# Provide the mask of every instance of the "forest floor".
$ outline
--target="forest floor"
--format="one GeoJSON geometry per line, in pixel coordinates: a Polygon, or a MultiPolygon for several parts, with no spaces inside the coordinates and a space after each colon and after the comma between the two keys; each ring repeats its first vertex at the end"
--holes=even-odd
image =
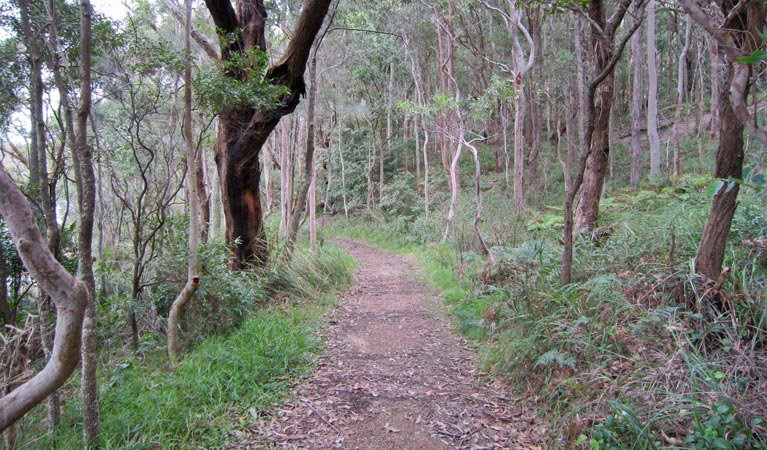
{"type": "Polygon", "coordinates": [[[452,324],[438,295],[413,278],[418,269],[415,261],[354,241],[341,240],[336,243],[355,258],[359,268],[353,288],[342,295],[323,332],[325,350],[313,372],[302,379],[288,402],[265,416],[232,448],[343,449],[399,450],[464,449],[540,449],[547,423],[536,417],[536,410],[527,394],[516,395],[503,382],[480,372],[476,365],[477,355],[453,330],[452,324]]]}

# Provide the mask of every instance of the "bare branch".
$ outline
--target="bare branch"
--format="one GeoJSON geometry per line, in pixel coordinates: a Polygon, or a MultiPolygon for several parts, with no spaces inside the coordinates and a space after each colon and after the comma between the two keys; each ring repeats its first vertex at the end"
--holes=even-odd
{"type": "MultiPolygon", "coordinates": [[[[191,36],[195,41],[216,64],[221,64],[221,59],[214,45],[209,41],[198,31],[194,27],[191,30],[191,36]]],[[[184,17],[183,17],[178,5],[174,0],[162,0],[163,4],[176,19],[181,23],[183,23],[184,17]]]]}

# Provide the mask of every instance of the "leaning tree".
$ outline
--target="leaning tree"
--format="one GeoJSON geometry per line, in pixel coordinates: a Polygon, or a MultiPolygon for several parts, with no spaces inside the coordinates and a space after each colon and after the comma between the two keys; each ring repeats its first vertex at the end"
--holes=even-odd
{"type": "MultiPolygon", "coordinates": [[[[243,103],[223,104],[219,112],[219,125],[216,149],[216,159],[221,186],[221,195],[226,223],[226,239],[235,245],[233,266],[240,267],[249,263],[258,263],[266,260],[268,253],[259,188],[260,182],[259,154],[263,145],[282,117],[294,111],[306,89],[303,77],[313,43],[327,13],[331,0],[306,0],[283,56],[266,70],[264,77],[271,84],[281,87],[277,100],[263,105],[243,103]]],[[[263,76],[257,65],[242,64],[254,50],[266,51],[265,33],[267,15],[263,0],[238,0],[235,10],[230,0],[204,0],[219,33],[221,66],[224,77],[240,82],[246,82],[254,77],[263,76]]]]}

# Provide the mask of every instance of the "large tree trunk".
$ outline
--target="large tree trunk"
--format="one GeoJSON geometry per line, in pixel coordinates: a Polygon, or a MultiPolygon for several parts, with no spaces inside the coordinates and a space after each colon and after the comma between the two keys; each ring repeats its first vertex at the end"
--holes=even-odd
{"type": "MultiPolygon", "coordinates": [[[[282,96],[278,106],[256,109],[249,107],[224,107],[220,113],[216,158],[221,185],[221,194],[226,224],[226,238],[234,247],[234,257],[233,266],[239,268],[252,263],[262,263],[267,259],[268,253],[260,195],[260,177],[259,154],[262,147],[282,116],[293,113],[305,91],[303,76],[313,41],[321,26],[331,0],[306,0],[295,28],[294,33],[282,58],[268,70],[266,77],[274,84],[288,87],[290,92],[282,96]]],[[[206,4],[216,25],[222,32],[232,35],[238,32],[240,37],[231,42],[231,35],[222,41],[222,58],[227,61],[239,52],[246,52],[254,48],[266,49],[265,40],[266,11],[262,0],[239,0],[236,11],[229,0],[205,0],[206,4]]],[[[247,71],[230,71],[225,74],[241,80],[254,75],[247,71]]]]}
{"type": "MultiPolygon", "coordinates": [[[[696,272],[714,280],[720,276],[725,251],[727,238],[737,204],[736,200],[739,190],[739,184],[734,184],[731,189],[725,186],[716,193],[712,201],[711,209],[708,220],[704,229],[696,259],[696,272]]],[[[720,111],[719,145],[717,150],[715,174],[716,178],[725,179],[729,177],[741,178],[744,158],[743,141],[743,125],[736,117],[729,101],[729,93],[723,89],[720,111]]],[[[728,81],[732,74],[728,72],[728,81]]]]}
{"type": "MultiPolygon", "coordinates": [[[[588,100],[593,102],[594,108],[588,108],[593,117],[589,119],[593,124],[593,132],[589,143],[590,149],[585,169],[581,194],[575,214],[575,227],[582,232],[589,232],[598,217],[598,208],[607,170],[610,148],[609,125],[613,96],[613,71],[611,70],[596,88],[595,98],[588,100]]],[[[605,17],[604,4],[602,0],[593,0],[590,5],[588,14],[592,21],[600,27],[601,31],[591,26],[591,50],[594,56],[595,73],[603,72],[612,58],[614,53],[613,39],[618,25],[613,23],[609,28],[605,17]]]]}
{"type": "MultiPolygon", "coordinates": [[[[716,158],[715,178],[729,181],[734,178],[742,178],[744,159],[743,131],[745,125],[764,142],[765,138],[764,130],[756,127],[746,108],[745,101],[750,88],[751,67],[735,61],[740,56],[749,54],[762,46],[762,41],[759,33],[765,21],[765,5],[760,2],[750,2],[734,14],[735,9],[743,6],[738,1],[728,0],[719,4],[723,15],[728,16],[727,28],[717,28],[704,18],[698,6],[686,1],[682,3],[688,12],[693,11],[695,20],[707,27],[708,31],[718,38],[724,40],[727,54],[727,80],[720,94],[719,114],[720,118],[719,141],[716,158]]],[[[732,184],[726,183],[714,196],[709,217],[703,232],[696,260],[696,272],[710,279],[717,280],[721,274],[727,238],[737,204],[738,184],[732,181],[732,184]]]]}

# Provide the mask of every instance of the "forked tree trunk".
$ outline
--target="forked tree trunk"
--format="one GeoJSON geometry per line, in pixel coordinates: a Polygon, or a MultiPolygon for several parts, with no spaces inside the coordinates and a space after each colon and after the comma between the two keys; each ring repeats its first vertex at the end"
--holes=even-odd
{"type": "MultiPolygon", "coordinates": [[[[564,219],[564,244],[561,275],[562,286],[570,283],[572,278],[573,244],[573,232],[575,224],[573,209],[575,198],[584,183],[588,165],[592,158],[594,153],[602,151],[601,161],[606,164],[608,155],[603,152],[605,143],[609,145],[609,139],[603,131],[600,137],[595,138],[598,121],[609,130],[609,111],[604,111],[604,104],[600,101],[608,90],[612,93],[612,74],[626,44],[631,36],[639,27],[641,23],[636,23],[623,38],[616,50],[612,52],[612,41],[609,42],[609,52],[599,41],[600,33],[592,28],[592,43],[596,43],[596,67],[600,68],[595,77],[589,84],[586,97],[588,124],[585,134],[585,142],[589,144],[586,152],[579,155],[578,167],[572,184],[566,192],[564,219]]],[[[630,4],[630,0],[622,0],[608,23],[604,23],[604,14],[602,0],[593,0],[589,9],[589,15],[596,24],[604,24],[599,26],[610,36],[614,34],[630,4]]],[[[596,191],[596,201],[598,202],[601,190],[601,186],[596,191]]],[[[604,177],[604,165],[601,172],[604,177]]],[[[608,99],[612,98],[611,94],[608,99]]]]}
{"type": "MultiPolygon", "coordinates": [[[[630,34],[629,33],[616,50],[614,43],[615,36],[632,0],[622,0],[608,22],[606,17],[604,0],[592,0],[587,13],[594,24],[599,26],[600,30],[593,26],[591,28],[591,50],[594,56],[595,73],[605,75],[596,88],[594,97],[588,100],[594,103],[588,107],[592,115],[589,119],[594,131],[590,133],[589,146],[590,144],[589,156],[586,163],[582,189],[575,216],[575,227],[582,232],[589,232],[597,220],[600,200],[609,162],[610,142],[609,127],[614,87],[614,67],[606,71],[614,60],[614,56],[620,56],[630,34]]],[[[634,30],[639,27],[636,23],[634,30]]]]}
{"type": "MultiPolygon", "coordinates": [[[[294,111],[305,91],[303,76],[312,45],[328,10],[330,0],[306,0],[296,25],[294,33],[282,58],[268,70],[266,76],[272,83],[290,88],[290,92],[282,96],[278,106],[261,108],[256,110],[250,107],[224,107],[220,113],[216,160],[221,184],[221,197],[226,223],[226,238],[234,247],[233,267],[240,268],[253,263],[259,264],[266,261],[268,253],[260,194],[260,176],[259,155],[263,145],[282,117],[294,111]]],[[[262,0],[239,0],[236,11],[229,0],[206,0],[205,2],[218,29],[229,36],[222,39],[222,58],[227,61],[236,56],[238,52],[246,52],[254,48],[266,49],[265,31],[266,25],[266,10],[262,0]]],[[[241,80],[254,75],[245,70],[234,70],[225,74],[241,80]]]]}

